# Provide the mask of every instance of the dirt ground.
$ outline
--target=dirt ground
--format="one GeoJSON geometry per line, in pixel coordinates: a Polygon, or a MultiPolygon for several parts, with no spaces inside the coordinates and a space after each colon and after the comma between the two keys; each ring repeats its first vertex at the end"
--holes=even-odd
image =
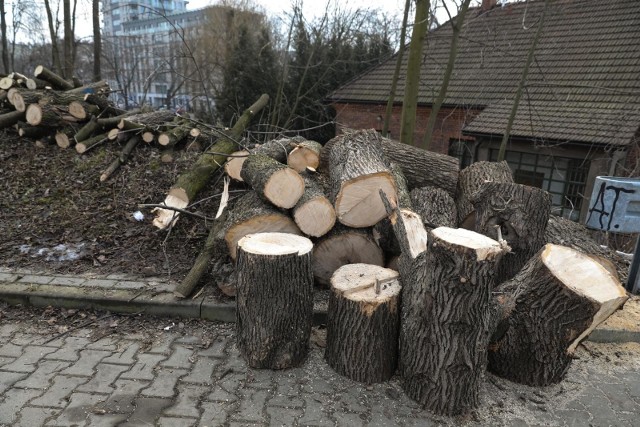
{"type": "MultiPolygon", "coordinates": [[[[183,215],[173,231],[159,231],[151,224],[153,217],[150,208],[140,208],[138,204],[157,204],[164,200],[165,194],[179,174],[192,163],[198,153],[184,150],[176,152],[172,163],[161,163],[161,152],[155,147],[139,145],[129,161],[108,182],[100,183],[99,176],[118,154],[121,147],[114,143],[105,144],[81,156],[72,149],[64,150],[55,145],[36,147],[32,140],[18,138],[13,132],[0,133],[0,263],[6,267],[20,267],[64,273],[129,273],[142,276],[160,276],[179,280],[187,273],[206,238],[208,225],[206,220],[183,215]],[[139,221],[134,218],[135,211],[141,211],[145,218],[139,221]]],[[[192,211],[210,217],[215,216],[219,199],[212,185],[201,194],[192,211]]]]}

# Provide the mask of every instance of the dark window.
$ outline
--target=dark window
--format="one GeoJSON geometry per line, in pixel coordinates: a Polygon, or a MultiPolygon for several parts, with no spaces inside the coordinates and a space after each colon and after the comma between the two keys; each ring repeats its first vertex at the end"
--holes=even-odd
{"type": "Polygon", "coordinates": [[[542,188],[544,179],[544,174],[532,171],[518,169],[514,173],[514,180],[516,183],[534,187],[542,188]]]}
{"type": "Polygon", "coordinates": [[[457,139],[451,139],[450,141],[448,153],[450,156],[458,158],[460,162],[460,168],[462,169],[470,165],[473,161],[473,153],[472,153],[470,141],[461,140],[457,139]]]}

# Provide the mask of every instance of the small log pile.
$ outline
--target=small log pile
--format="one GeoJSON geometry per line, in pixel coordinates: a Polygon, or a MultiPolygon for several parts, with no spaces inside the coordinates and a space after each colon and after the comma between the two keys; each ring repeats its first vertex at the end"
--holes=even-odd
{"type": "MultiPolygon", "coordinates": [[[[545,191],[514,183],[507,163],[479,163],[460,172],[455,158],[406,147],[384,138],[372,129],[342,133],[318,150],[316,143],[295,138],[278,139],[230,157],[225,169],[229,177],[250,187],[213,225],[205,254],[235,260],[235,273],[231,276],[237,287],[239,348],[251,366],[274,368],[299,365],[305,353],[309,317],[289,322],[282,316],[302,313],[308,302],[289,297],[291,313],[282,313],[282,295],[307,295],[309,273],[317,286],[330,288],[325,359],[338,373],[368,384],[389,379],[397,367],[406,393],[433,413],[450,416],[467,414],[479,405],[480,381],[486,371],[528,385],[544,385],[562,381],[578,343],[628,299],[604,253],[586,254],[595,247],[582,235],[579,242],[566,239],[572,247],[555,244],[562,240],[562,228],[550,214],[550,197],[545,191]],[[275,330],[283,322],[295,326],[297,332],[275,330]],[[247,251],[247,242],[260,240],[260,248],[247,251]],[[307,243],[298,251],[291,242],[298,239],[307,243]],[[274,276],[290,275],[273,284],[274,276]],[[289,232],[292,241],[279,238],[289,232]],[[280,342],[278,349],[268,347],[280,342]]],[[[189,286],[180,287],[181,296],[186,297],[202,274],[189,274],[189,286]]],[[[203,271],[200,257],[197,271],[203,271]]]]}
{"type": "Polygon", "coordinates": [[[85,84],[75,81],[68,81],[43,66],[37,66],[31,78],[15,72],[0,79],[0,129],[15,129],[19,136],[36,140],[37,145],[53,143],[64,149],[73,147],[81,155],[100,145],[114,140],[124,148],[100,176],[100,181],[105,181],[116,172],[121,165],[126,163],[131,153],[140,142],[148,144],[155,143],[162,149],[169,149],[184,141],[207,140],[217,136],[212,128],[193,122],[170,111],[159,111],[121,110],[108,100],[111,90],[106,80],[85,84]]]}

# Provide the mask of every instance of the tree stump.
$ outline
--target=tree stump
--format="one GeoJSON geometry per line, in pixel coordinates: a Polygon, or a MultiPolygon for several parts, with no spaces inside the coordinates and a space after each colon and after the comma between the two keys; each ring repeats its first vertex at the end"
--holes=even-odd
{"type": "Polygon", "coordinates": [[[310,240],[304,237],[281,233],[261,233],[247,236],[238,242],[238,254],[237,267],[238,275],[236,300],[237,304],[237,343],[240,351],[249,366],[253,368],[282,369],[296,366],[302,363],[307,355],[313,315],[313,276],[311,266],[311,250],[313,245],[310,240]]]}
{"type": "Polygon", "coordinates": [[[373,265],[363,264],[350,264],[342,267],[335,272],[331,279],[331,292],[328,306],[327,345],[325,352],[325,360],[336,372],[353,380],[370,384],[389,380],[394,374],[397,363],[397,345],[399,322],[399,301],[401,289],[398,272],[373,265]]]}
{"type": "Polygon", "coordinates": [[[370,229],[354,229],[337,224],[332,230],[316,242],[313,251],[313,264],[314,276],[318,284],[326,286],[330,286],[330,280],[334,272],[343,265],[357,263],[363,263],[381,266],[384,266],[384,257],[382,249],[377,245],[373,237],[370,229]]]}
{"type": "Polygon", "coordinates": [[[499,243],[487,237],[468,230],[441,227],[430,232],[428,249],[420,253],[401,269],[403,286],[400,341],[399,339],[400,366],[404,389],[407,395],[435,413],[448,416],[465,414],[479,405],[480,382],[486,367],[489,322],[491,313],[490,296],[495,283],[494,276],[496,265],[505,250],[499,243]]]}
{"type": "Polygon", "coordinates": [[[476,223],[475,228],[477,232],[498,240],[500,231],[502,239],[506,240],[512,250],[500,262],[496,279],[500,283],[514,277],[530,258],[536,254],[545,243],[545,232],[549,218],[551,206],[551,197],[547,192],[538,188],[512,183],[486,182],[474,196],[473,201],[475,209],[476,223]]]}
{"type": "Polygon", "coordinates": [[[304,193],[305,185],[304,180],[297,172],[285,165],[265,155],[259,154],[252,154],[247,157],[244,163],[241,171],[241,175],[244,181],[248,184],[263,198],[276,206],[286,209],[292,208],[298,201],[304,193]]]}
{"type": "Polygon", "coordinates": [[[472,202],[472,198],[485,182],[513,182],[512,172],[506,161],[496,162],[479,161],[471,165],[460,171],[455,199],[457,207],[458,222],[459,227],[474,230],[475,224],[475,209],[472,202]]]}
{"type": "Polygon", "coordinates": [[[516,276],[501,288],[513,289],[512,297],[516,303],[508,315],[506,329],[489,348],[489,370],[497,375],[516,382],[532,386],[544,386],[560,382],[564,377],[570,365],[576,346],[599,324],[605,320],[627,300],[626,292],[617,280],[594,259],[574,249],[547,243],[516,276]]]}
{"type": "Polygon", "coordinates": [[[433,187],[414,188],[410,193],[411,203],[414,210],[421,218],[426,228],[430,230],[441,226],[456,228],[457,222],[457,210],[455,202],[451,196],[444,189],[433,187]]]}
{"type": "Polygon", "coordinates": [[[352,227],[371,227],[387,215],[379,195],[379,190],[384,191],[392,201],[396,203],[396,185],[392,174],[384,159],[380,144],[380,135],[376,132],[371,130],[353,132],[342,135],[342,138],[334,141],[331,149],[329,166],[331,195],[335,208],[338,221],[345,225],[352,227]]]}

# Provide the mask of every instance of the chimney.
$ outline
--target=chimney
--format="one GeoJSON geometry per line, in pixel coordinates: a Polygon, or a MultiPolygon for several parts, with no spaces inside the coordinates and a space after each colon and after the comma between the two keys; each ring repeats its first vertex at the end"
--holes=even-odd
{"type": "Polygon", "coordinates": [[[485,12],[490,10],[496,6],[497,4],[497,0],[482,0],[481,9],[482,12],[485,12]]]}

